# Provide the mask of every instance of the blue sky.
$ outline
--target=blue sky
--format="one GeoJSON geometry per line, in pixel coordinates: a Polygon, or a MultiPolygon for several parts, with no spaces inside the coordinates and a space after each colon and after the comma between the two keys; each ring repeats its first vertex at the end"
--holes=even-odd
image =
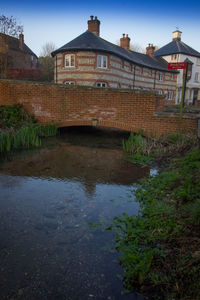
{"type": "Polygon", "coordinates": [[[182,34],[182,41],[190,46],[200,52],[200,19],[199,15],[200,9],[200,1],[193,0],[189,1],[175,1],[170,0],[165,2],[156,0],[154,1],[122,1],[104,0],[95,2],[90,0],[78,1],[64,1],[60,0],[54,1],[50,0],[20,1],[8,0],[1,3],[0,15],[5,14],[7,17],[13,15],[24,28],[25,43],[39,56],[43,45],[47,42],[54,42],[57,48],[62,46],[82,33],[87,29],[87,21],[91,15],[97,16],[101,22],[100,33],[101,37],[115,44],[125,32],[131,39],[131,43],[139,45],[144,48],[150,43],[161,47],[172,40],[172,33],[178,27],[182,34]]]}

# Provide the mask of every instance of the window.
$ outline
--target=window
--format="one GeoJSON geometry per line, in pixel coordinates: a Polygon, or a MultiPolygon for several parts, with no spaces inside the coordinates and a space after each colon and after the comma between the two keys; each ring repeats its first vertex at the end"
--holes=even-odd
{"type": "Polygon", "coordinates": [[[159,73],[159,81],[163,81],[163,73],[159,73]]]}
{"type": "Polygon", "coordinates": [[[174,74],[172,72],[171,76],[171,80],[175,79],[174,78],[174,74]]]}
{"type": "Polygon", "coordinates": [[[200,58],[197,58],[197,65],[200,65],[200,58]]]}
{"type": "Polygon", "coordinates": [[[158,95],[162,95],[162,90],[158,90],[157,93],[158,95]]]}
{"type": "Polygon", "coordinates": [[[195,73],[195,82],[199,82],[199,73],[195,73]]]}
{"type": "Polygon", "coordinates": [[[75,67],[75,55],[73,54],[68,54],[66,55],[65,56],[65,65],[64,63],[65,67],[75,67]]]}
{"type": "Polygon", "coordinates": [[[171,60],[178,60],[179,56],[178,54],[175,54],[171,55],[171,60]]]}
{"type": "Polygon", "coordinates": [[[98,87],[105,87],[103,88],[107,87],[107,84],[104,82],[97,82],[96,85],[98,87]]]}
{"type": "Polygon", "coordinates": [[[98,55],[97,58],[97,66],[98,68],[102,68],[106,69],[107,67],[107,56],[102,55],[98,55]]]}
{"type": "Polygon", "coordinates": [[[173,92],[172,91],[168,91],[168,100],[172,100],[173,96],[173,92]]]}
{"type": "Polygon", "coordinates": [[[75,82],[73,81],[65,81],[64,84],[69,85],[75,85],[75,82]]]}

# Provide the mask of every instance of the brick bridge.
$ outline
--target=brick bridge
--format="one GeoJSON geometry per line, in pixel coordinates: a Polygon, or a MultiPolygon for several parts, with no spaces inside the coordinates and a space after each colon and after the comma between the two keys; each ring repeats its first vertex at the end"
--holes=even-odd
{"type": "MultiPolygon", "coordinates": [[[[137,132],[142,129],[146,135],[150,135],[155,134],[159,136],[166,133],[173,133],[177,131],[179,119],[178,115],[163,113],[164,105],[164,99],[156,97],[154,93],[150,92],[128,90],[110,89],[102,89],[89,87],[60,85],[8,80],[0,80],[0,105],[9,105],[19,103],[23,105],[26,110],[33,114],[38,118],[40,122],[46,122],[53,121],[57,123],[59,127],[95,125],[117,128],[137,132]]],[[[181,126],[184,131],[197,130],[198,126],[198,122],[197,118],[184,116],[181,126]]]]}

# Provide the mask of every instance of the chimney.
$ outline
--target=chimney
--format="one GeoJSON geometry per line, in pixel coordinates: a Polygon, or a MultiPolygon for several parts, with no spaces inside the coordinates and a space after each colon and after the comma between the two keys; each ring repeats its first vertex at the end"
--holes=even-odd
{"type": "Polygon", "coordinates": [[[149,43],[148,47],[146,47],[146,55],[148,55],[152,57],[154,57],[155,48],[157,47],[153,46],[154,45],[149,43]]]}
{"type": "Polygon", "coordinates": [[[24,42],[24,36],[21,32],[19,35],[19,47],[22,51],[23,50],[24,42]]]}
{"type": "Polygon", "coordinates": [[[97,16],[95,16],[95,18],[92,16],[89,17],[92,19],[88,20],[88,31],[89,31],[93,33],[98,36],[99,36],[100,30],[100,22],[97,18],[97,16]]]}
{"type": "Polygon", "coordinates": [[[125,48],[123,49],[129,50],[130,48],[130,38],[129,38],[127,33],[125,37],[125,35],[124,33],[122,38],[120,38],[120,47],[125,48]]]}
{"type": "Polygon", "coordinates": [[[181,41],[181,36],[182,32],[178,30],[177,30],[173,32],[173,41],[177,41],[175,40],[181,41]]]}

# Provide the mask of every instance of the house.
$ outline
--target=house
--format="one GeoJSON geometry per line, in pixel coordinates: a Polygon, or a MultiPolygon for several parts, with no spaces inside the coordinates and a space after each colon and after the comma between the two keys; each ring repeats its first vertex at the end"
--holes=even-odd
{"type": "MultiPolygon", "coordinates": [[[[169,43],[156,51],[155,50],[154,56],[157,58],[161,57],[168,62],[189,62],[189,64],[192,64],[192,73],[190,73],[190,77],[188,78],[186,91],[185,96],[185,104],[194,104],[200,101],[200,53],[181,41],[181,36],[182,32],[178,30],[173,32],[173,40],[169,43]]],[[[181,70],[177,77],[176,104],[179,104],[181,100],[183,80],[183,70],[181,70]]]]}
{"type": "Polygon", "coordinates": [[[34,52],[24,43],[24,36],[22,33],[19,35],[19,39],[5,34],[0,32],[0,78],[4,78],[27,79],[32,79],[39,74],[38,62],[38,58],[34,52]]]}
{"type": "Polygon", "coordinates": [[[120,47],[103,39],[99,36],[100,30],[100,21],[92,16],[88,22],[88,30],[52,53],[55,63],[54,81],[59,84],[81,85],[99,87],[133,89],[150,90],[154,90],[160,95],[164,95],[168,104],[174,104],[176,88],[177,71],[169,70],[167,62],[161,57],[153,57],[155,47],[150,43],[146,49],[146,54],[139,53],[130,50],[130,38],[127,34],[122,36],[120,40],[120,47]]]}

